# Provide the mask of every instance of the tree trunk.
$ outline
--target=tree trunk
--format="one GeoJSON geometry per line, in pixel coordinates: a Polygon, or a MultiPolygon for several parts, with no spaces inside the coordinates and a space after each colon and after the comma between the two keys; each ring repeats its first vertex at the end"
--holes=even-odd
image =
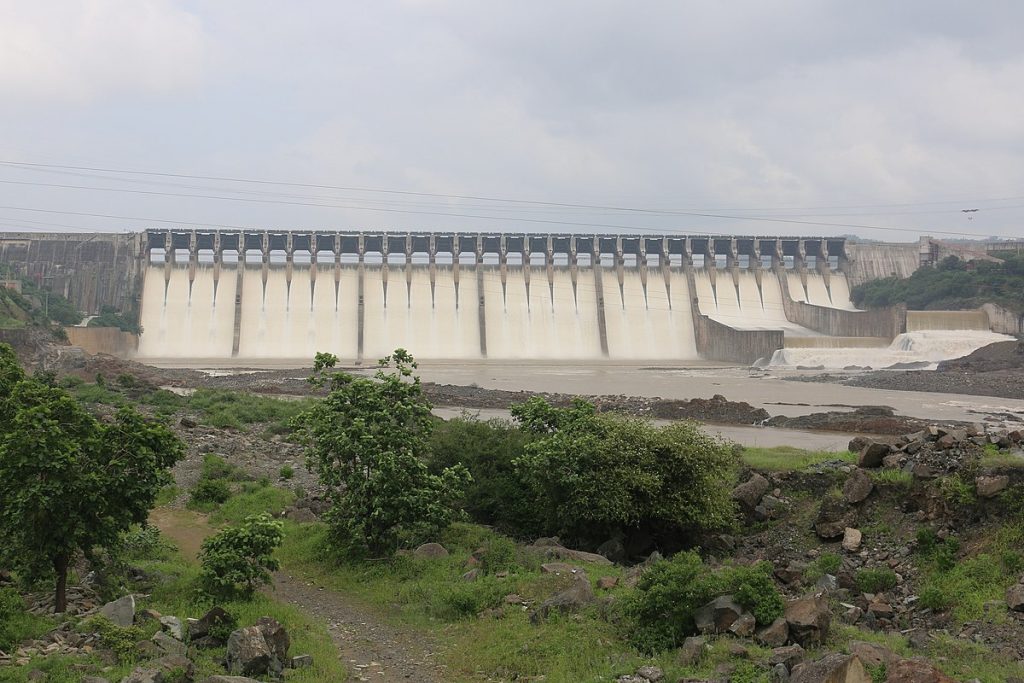
{"type": "Polygon", "coordinates": [[[62,613],[66,611],[66,587],[69,556],[59,556],[54,559],[54,568],[56,575],[55,604],[55,613],[62,613]]]}

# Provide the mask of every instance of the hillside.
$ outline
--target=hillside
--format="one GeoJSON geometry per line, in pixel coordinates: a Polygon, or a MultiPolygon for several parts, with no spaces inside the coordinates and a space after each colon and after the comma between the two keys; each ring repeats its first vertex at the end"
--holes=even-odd
{"type": "Polygon", "coordinates": [[[1024,313],[1024,257],[1008,255],[1002,264],[982,262],[968,264],[952,256],[934,268],[921,268],[905,279],[888,278],[871,281],[852,288],[851,297],[855,305],[861,308],[875,308],[903,304],[912,310],[957,310],[977,308],[986,303],[995,303],[1017,313],[1024,313]]]}

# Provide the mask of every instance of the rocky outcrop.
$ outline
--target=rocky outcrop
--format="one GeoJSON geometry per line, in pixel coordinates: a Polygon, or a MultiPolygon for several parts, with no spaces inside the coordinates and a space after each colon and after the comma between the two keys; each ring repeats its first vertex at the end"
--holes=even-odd
{"type": "Polygon", "coordinates": [[[827,655],[818,661],[800,664],[794,667],[791,673],[790,683],[872,683],[872,678],[866,671],[859,658],[853,655],[833,654],[827,655]]]}
{"type": "Polygon", "coordinates": [[[816,647],[821,645],[827,637],[831,623],[831,613],[827,599],[821,596],[800,598],[789,602],[785,606],[784,616],[789,628],[790,639],[804,647],[816,647]]]}

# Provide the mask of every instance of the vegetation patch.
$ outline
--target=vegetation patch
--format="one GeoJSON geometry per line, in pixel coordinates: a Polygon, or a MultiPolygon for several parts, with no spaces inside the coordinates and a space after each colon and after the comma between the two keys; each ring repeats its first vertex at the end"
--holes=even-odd
{"type": "Polygon", "coordinates": [[[768,448],[744,447],[741,452],[741,458],[744,463],[755,470],[768,471],[784,471],[801,470],[824,462],[837,461],[848,463],[855,463],[857,459],[857,454],[846,451],[812,451],[786,446],[768,448]]]}

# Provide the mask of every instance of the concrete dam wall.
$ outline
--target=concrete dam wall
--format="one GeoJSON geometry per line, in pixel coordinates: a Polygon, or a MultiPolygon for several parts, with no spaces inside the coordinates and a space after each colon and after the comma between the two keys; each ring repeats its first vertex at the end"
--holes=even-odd
{"type": "MultiPolygon", "coordinates": [[[[851,346],[876,347],[907,331],[955,322],[957,327],[976,329],[984,324],[977,315],[924,320],[899,309],[857,312],[849,299],[851,286],[870,277],[910,274],[930,243],[903,245],[852,245],[841,238],[696,236],[218,231],[163,229],[131,234],[0,234],[0,265],[66,296],[86,313],[97,313],[104,304],[139,313],[143,331],[135,354],[144,359],[309,361],[317,351],[331,351],[344,360],[371,362],[400,346],[425,359],[482,359],[582,361],[711,360],[751,362],[785,348],[836,348],[842,338],[851,346]]],[[[82,343],[96,349],[114,337],[82,332],[82,343]]],[[[129,353],[135,344],[118,336],[112,352],[129,353]]]]}

